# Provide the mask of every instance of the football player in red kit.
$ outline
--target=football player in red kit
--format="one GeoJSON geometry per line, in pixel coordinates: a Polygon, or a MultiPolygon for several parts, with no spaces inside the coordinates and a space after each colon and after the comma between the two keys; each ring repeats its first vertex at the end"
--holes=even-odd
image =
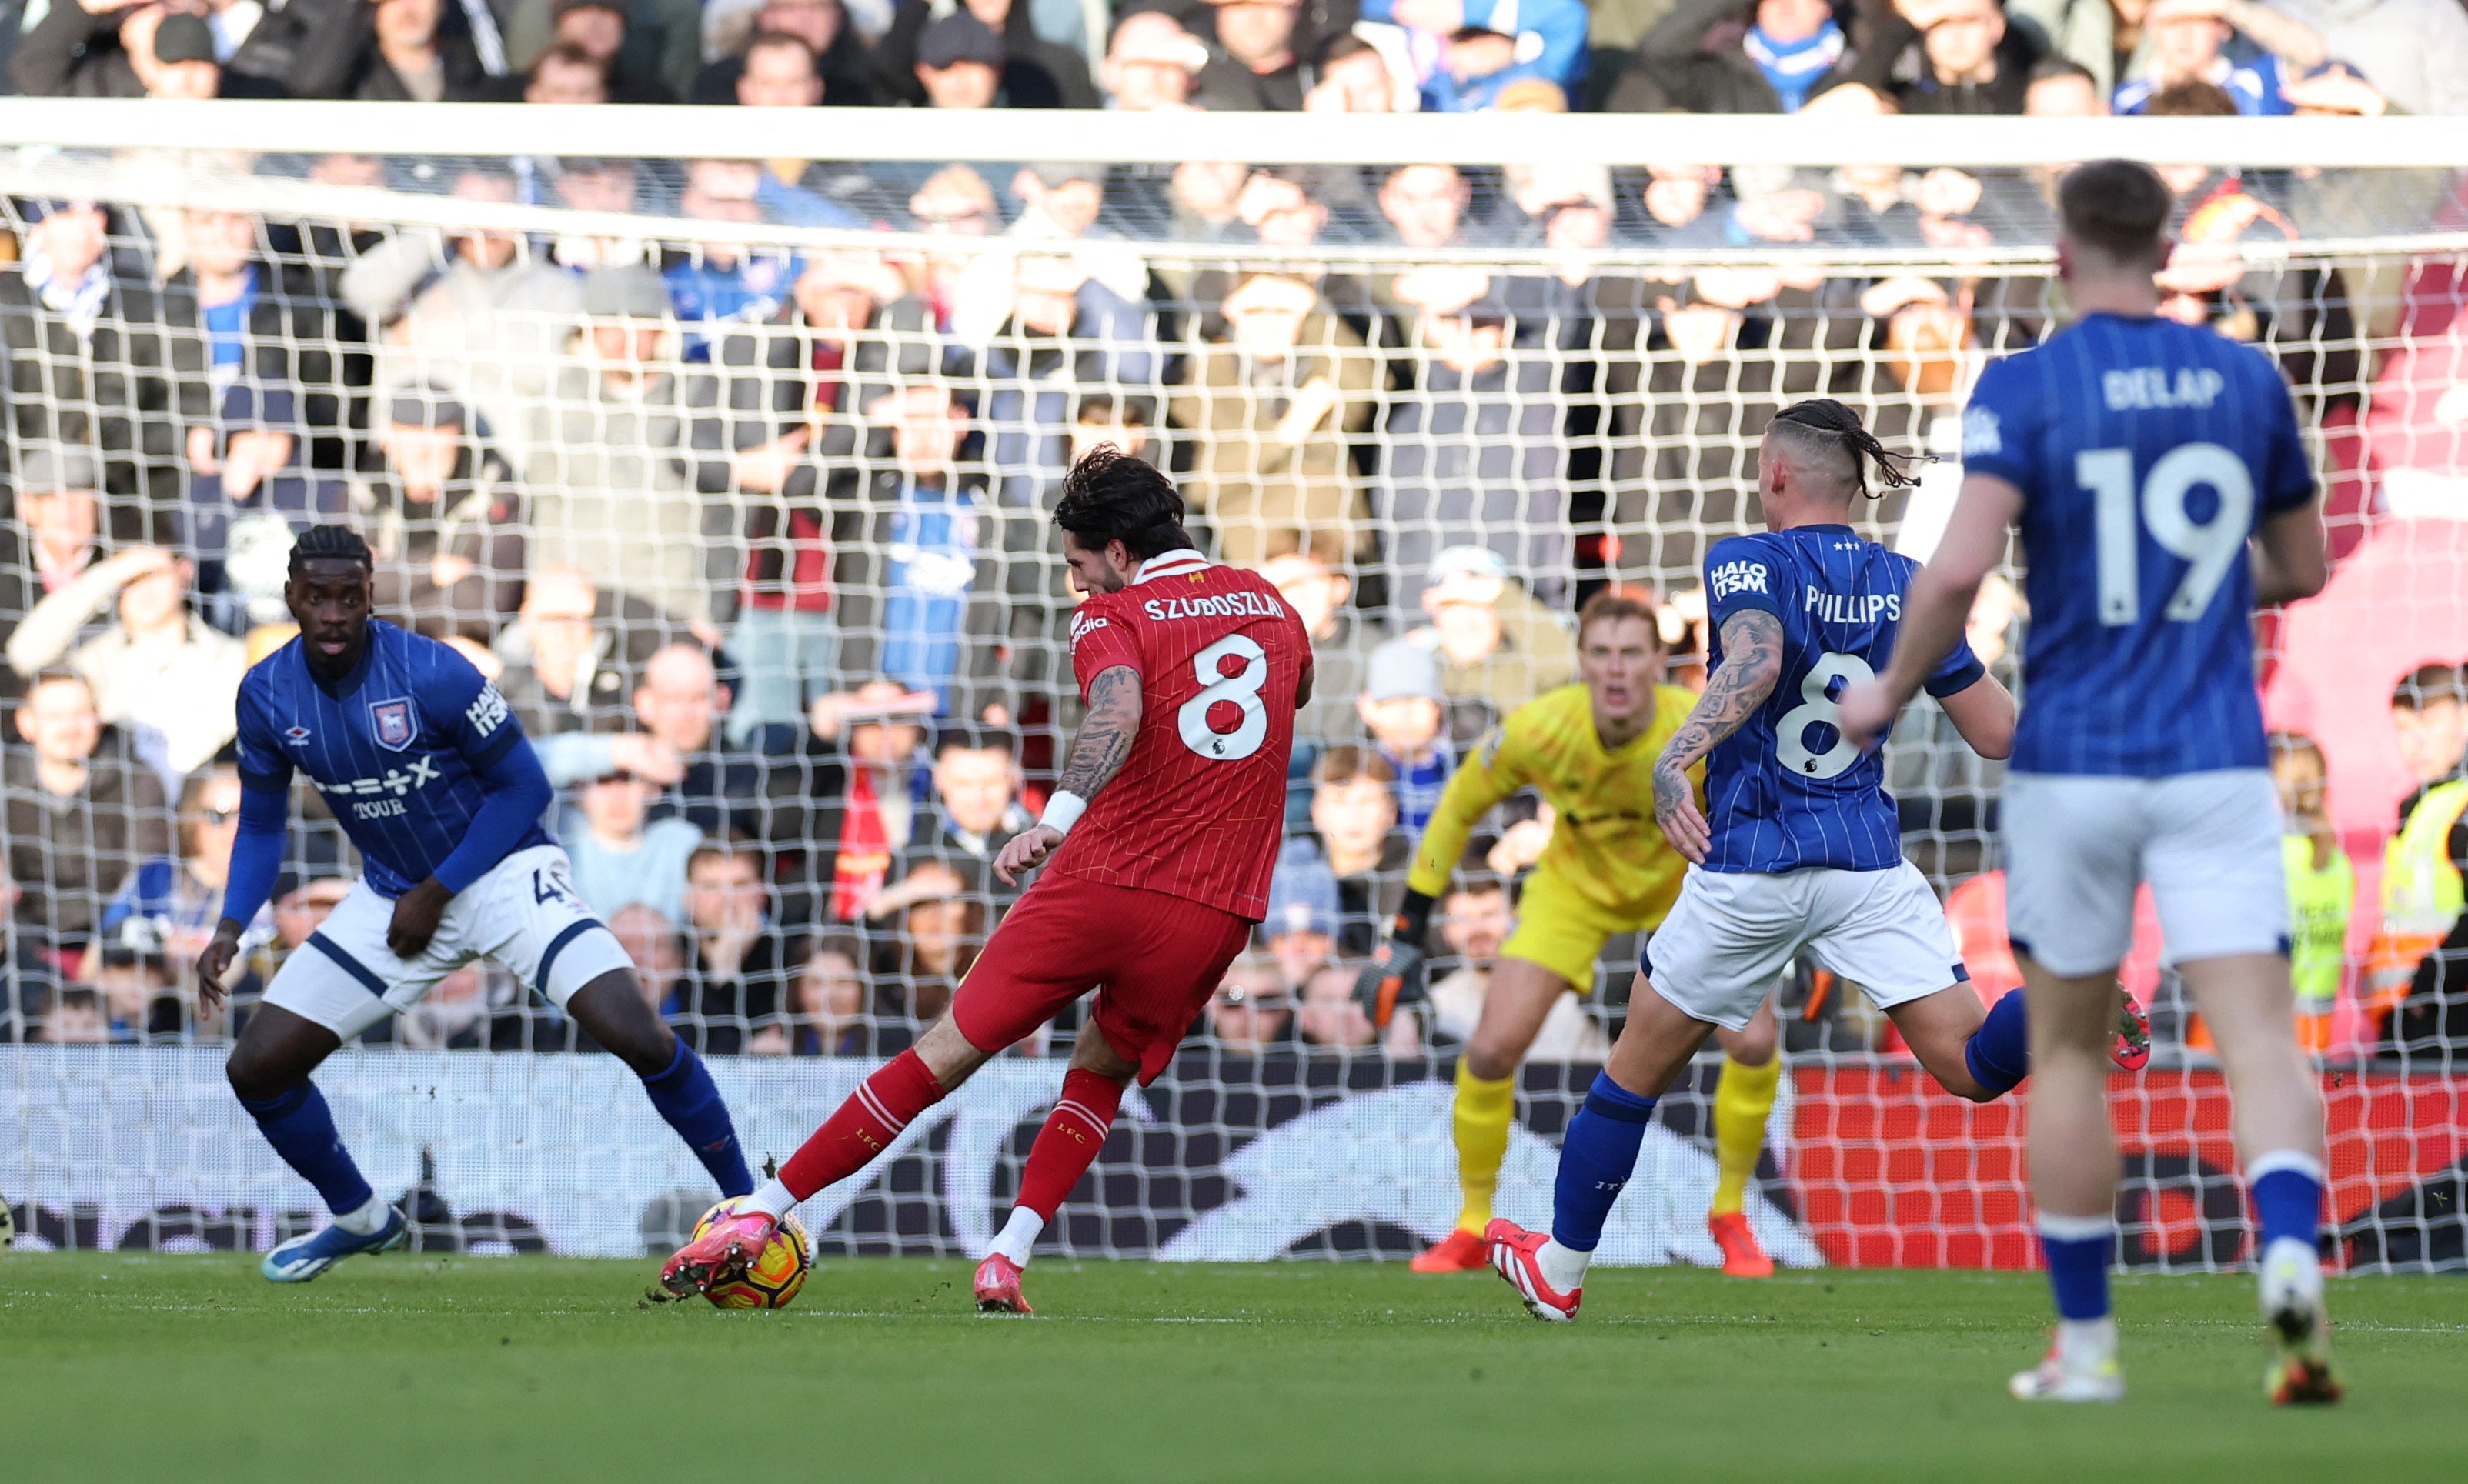
{"type": "Polygon", "coordinates": [[[1303,628],[1271,583],[1254,573],[1208,561],[1182,527],[1183,504],[1170,482],[1151,467],[1108,447],[1095,450],[1071,469],[1053,517],[1084,600],[1071,624],[1072,654],[1087,713],[1041,820],[1005,846],[994,868],[1006,882],[1041,864],[1048,867],[1004,919],[957,990],[948,1013],[909,1050],[878,1070],[756,1193],[667,1262],[661,1282],[677,1294],[721,1283],[764,1248],[780,1218],[801,1200],[863,1170],[918,1115],[1091,988],[1099,992],[1053,1109],[1031,1150],[1016,1208],[974,1278],[980,1310],[1029,1313],[1018,1282],[1035,1239],[1101,1150],[1128,1083],[1156,1077],[1263,916],[1282,823],[1295,711],[1312,694],[1312,652],[1303,628]]]}

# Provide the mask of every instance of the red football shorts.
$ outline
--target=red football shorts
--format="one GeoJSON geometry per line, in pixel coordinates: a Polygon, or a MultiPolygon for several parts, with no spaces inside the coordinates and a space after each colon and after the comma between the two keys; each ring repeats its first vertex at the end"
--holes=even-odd
{"type": "Polygon", "coordinates": [[[1186,1031],[1219,987],[1227,967],[1248,943],[1252,924],[1231,913],[1177,896],[1101,883],[1048,872],[1013,906],[955,992],[950,1011],[956,1027],[973,1047],[997,1051],[1024,1039],[1090,989],[1099,989],[1090,1021],[1114,1050],[1138,1062],[1143,1085],[1161,1074],[1186,1031]]]}

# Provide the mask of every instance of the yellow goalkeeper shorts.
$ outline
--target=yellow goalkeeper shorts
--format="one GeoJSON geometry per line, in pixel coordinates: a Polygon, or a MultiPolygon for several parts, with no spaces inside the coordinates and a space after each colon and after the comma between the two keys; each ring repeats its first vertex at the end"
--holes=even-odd
{"type": "Polygon", "coordinates": [[[1551,865],[1542,865],[1527,877],[1519,900],[1516,927],[1502,947],[1502,955],[1537,964],[1560,976],[1581,994],[1592,992],[1595,967],[1608,939],[1618,933],[1646,930],[1659,922],[1657,918],[1624,916],[1610,911],[1580,894],[1551,865]]]}

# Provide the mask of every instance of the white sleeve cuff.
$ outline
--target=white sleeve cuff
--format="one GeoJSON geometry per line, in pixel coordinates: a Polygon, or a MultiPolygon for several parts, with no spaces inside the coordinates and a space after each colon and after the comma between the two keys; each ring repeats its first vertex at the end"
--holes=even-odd
{"type": "Polygon", "coordinates": [[[1050,798],[1039,821],[1040,825],[1053,829],[1059,833],[1067,834],[1085,810],[1088,803],[1085,799],[1072,792],[1058,790],[1050,798]]]}

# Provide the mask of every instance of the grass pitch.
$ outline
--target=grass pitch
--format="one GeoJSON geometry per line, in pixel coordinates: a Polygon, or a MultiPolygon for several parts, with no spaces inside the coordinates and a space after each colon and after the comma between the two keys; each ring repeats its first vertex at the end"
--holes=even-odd
{"type": "Polygon", "coordinates": [[[2350,1401],[2336,1411],[2292,1413],[2264,1406],[2250,1279],[2120,1281],[2132,1399],[2121,1408],[2023,1407],[2001,1387],[2042,1346],[2045,1290],[2036,1274],[1818,1272],[1750,1283],[1674,1269],[1599,1271],[1575,1326],[1535,1324],[1489,1273],[1425,1279],[1393,1263],[1217,1267],[1040,1261],[1029,1275],[1036,1318],[979,1318],[970,1310],[968,1266],[954,1261],[826,1261],[790,1311],[727,1314],[699,1304],[638,1308],[652,1264],[394,1256],[353,1260],[305,1289],[265,1285],[249,1257],[20,1255],[0,1259],[0,1328],[7,1362],[0,1450],[17,1478],[278,1481],[302,1478],[1130,1480],[1510,1479],[2065,1479],[2457,1478],[2468,1378],[2468,1280],[2365,1278],[2333,1286],[2350,1401]]]}

